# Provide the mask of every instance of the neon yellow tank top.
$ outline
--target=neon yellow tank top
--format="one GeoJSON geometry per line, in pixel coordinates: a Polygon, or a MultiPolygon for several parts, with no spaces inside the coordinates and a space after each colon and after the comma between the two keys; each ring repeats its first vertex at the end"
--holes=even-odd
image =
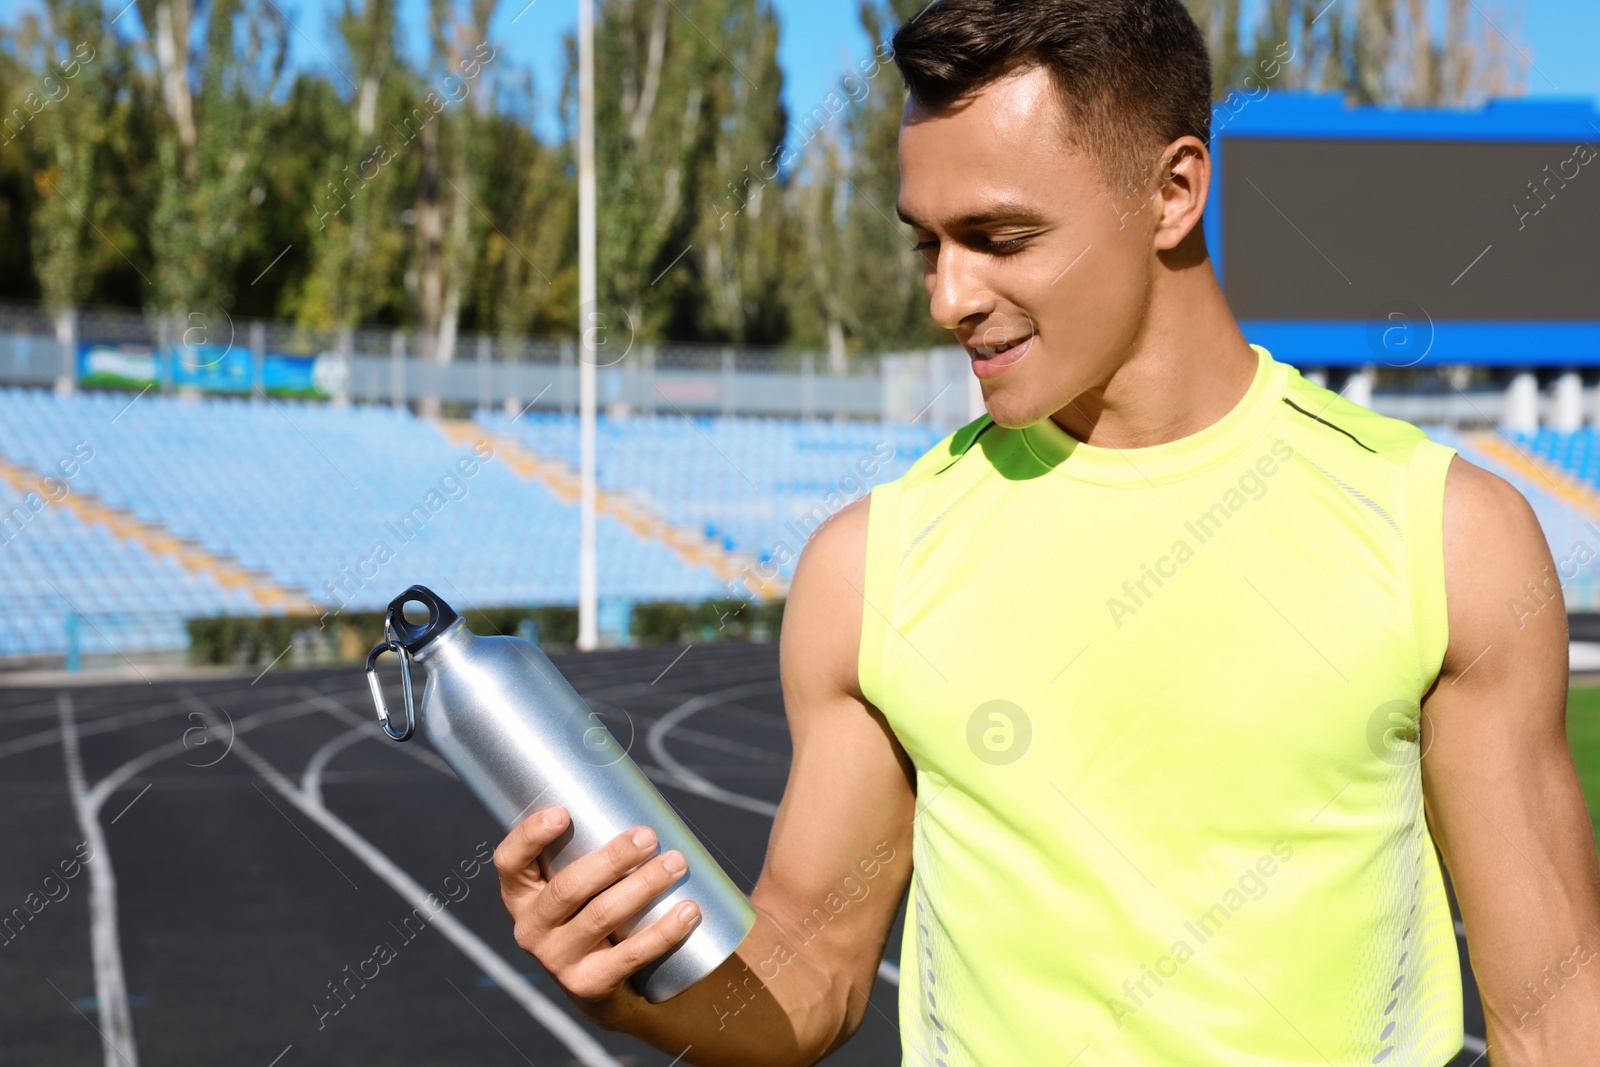
{"type": "Polygon", "coordinates": [[[863,692],[885,715],[916,767],[914,873],[901,959],[900,1013],[906,1067],[1065,1065],[1084,1067],[1442,1066],[1463,1046],[1462,991],[1452,920],[1424,814],[1418,745],[1421,698],[1437,676],[1447,642],[1442,534],[1444,476],[1453,452],[1415,427],[1344,401],[1254,345],[1260,364],[1247,396],[1218,422],[1189,437],[1152,447],[1120,451],[1081,444],[1050,420],[1007,431],[985,415],[952,434],[901,477],[872,490],[859,669],[863,692]]]}

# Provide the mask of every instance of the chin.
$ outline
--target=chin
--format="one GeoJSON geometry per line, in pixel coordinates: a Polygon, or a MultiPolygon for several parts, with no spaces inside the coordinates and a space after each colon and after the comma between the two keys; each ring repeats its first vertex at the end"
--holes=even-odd
{"type": "Polygon", "coordinates": [[[1049,407],[1041,407],[1037,401],[1027,397],[1013,395],[1013,390],[999,388],[984,395],[985,408],[993,421],[1003,429],[1020,429],[1035,423],[1056,409],[1049,407]]]}

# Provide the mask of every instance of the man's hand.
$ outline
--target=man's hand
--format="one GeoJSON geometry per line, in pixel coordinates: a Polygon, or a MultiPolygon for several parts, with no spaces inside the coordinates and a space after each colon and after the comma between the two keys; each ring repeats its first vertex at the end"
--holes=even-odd
{"type": "Polygon", "coordinates": [[[861,1024],[891,926],[911,876],[914,769],[886,722],[861,691],[858,674],[869,496],[842,508],[813,533],[791,584],[780,637],[780,676],[793,749],[788,782],[773,826],[765,863],[750,897],[757,920],[738,950],[712,974],[666,1002],[652,1005],[628,986],[627,977],[681,940],[697,920],[674,914],[612,946],[606,936],[675,880],[666,856],[654,857],[655,841],[636,846],[626,834],[545,881],[537,857],[566,828],[565,813],[548,825],[538,814],[517,827],[495,851],[504,900],[515,920],[517,942],[540,960],[588,1017],[603,1027],[632,1034],[682,1063],[710,1067],[800,1067],[814,1063],[847,1039],[861,1024]]]}
{"type": "Polygon", "coordinates": [[[495,850],[494,861],[499,874],[503,900],[514,921],[514,935],[518,945],[538,959],[584,1013],[601,1026],[614,1027],[645,1002],[626,980],[642,967],[663,955],[691,932],[699,918],[699,907],[689,901],[615,945],[609,939],[616,929],[679,879],[687,869],[683,855],[675,850],[656,856],[657,836],[645,826],[620,834],[606,845],[577,860],[546,881],[538,865],[541,854],[567,827],[571,816],[559,807],[536,813],[515,827],[495,850]]]}

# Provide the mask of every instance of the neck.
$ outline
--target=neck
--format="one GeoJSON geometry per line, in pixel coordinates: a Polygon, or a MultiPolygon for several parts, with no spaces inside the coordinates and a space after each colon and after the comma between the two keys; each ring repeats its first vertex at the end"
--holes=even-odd
{"type": "Polygon", "coordinates": [[[1252,381],[1259,361],[1237,325],[1207,257],[1175,270],[1158,262],[1146,318],[1121,363],[1114,368],[1103,385],[1087,390],[1051,418],[1072,436],[1091,446],[1118,449],[1150,447],[1187,437],[1218,421],[1242,400],[1252,381]]]}

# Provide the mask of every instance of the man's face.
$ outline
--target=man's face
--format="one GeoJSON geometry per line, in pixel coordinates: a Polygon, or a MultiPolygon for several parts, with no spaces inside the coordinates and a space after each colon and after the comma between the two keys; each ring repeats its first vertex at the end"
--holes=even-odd
{"type": "Polygon", "coordinates": [[[1034,67],[995,81],[953,110],[936,114],[910,104],[900,134],[900,214],[914,229],[922,256],[932,318],[966,347],[990,414],[1003,427],[1024,427],[1062,409],[1086,391],[1103,385],[1121,362],[1143,325],[1156,264],[1152,236],[1160,201],[1137,189],[1113,196],[1092,158],[1064,141],[1058,92],[1045,69],[1034,67]]]}

